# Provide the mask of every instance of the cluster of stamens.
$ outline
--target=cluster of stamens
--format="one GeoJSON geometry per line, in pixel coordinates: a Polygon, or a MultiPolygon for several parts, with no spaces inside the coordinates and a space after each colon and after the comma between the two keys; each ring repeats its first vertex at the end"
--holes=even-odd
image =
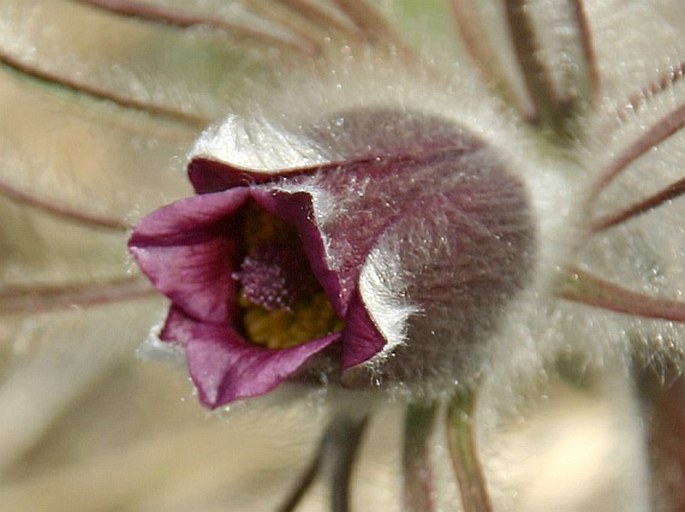
{"type": "Polygon", "coordinates": [[[243,221],[242,234],[245,245],[245,256],[238,271],[233,276],[240,284],[238,303],[244,334],[249,342],[272,349],[280,349],[295,346],[342,329],[343,323],[334,311],[310,267],[296,228],[259,208],[253,203],[249,203],[242,212],[243,221]]]}

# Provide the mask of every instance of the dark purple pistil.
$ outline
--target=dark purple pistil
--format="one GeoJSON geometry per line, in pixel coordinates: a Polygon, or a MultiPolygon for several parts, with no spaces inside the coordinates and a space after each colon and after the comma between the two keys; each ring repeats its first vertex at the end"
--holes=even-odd
{"type": "Polygon", "coordinates": [[[241,283],[243,295],[251,303],[262,307],[270,311],[281,310],[292,311],[296,303],[304,296],[314,293],[317,284],[301,246],[297,244],[274,243],[257,248],[243,260],[240,271],[234,274],[234,278],[241,283]]]}

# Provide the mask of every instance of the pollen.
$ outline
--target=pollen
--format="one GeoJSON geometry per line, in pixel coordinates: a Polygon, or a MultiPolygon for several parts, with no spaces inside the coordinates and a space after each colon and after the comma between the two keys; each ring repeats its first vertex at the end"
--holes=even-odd
{"type": "Polygon", "coordinates": [[[249,340],[255,344],[264,346],[271,349],[281,349],[299,345],[330,333],[338,332],[343,329],[344,324],[335,313],[323,292],[319,292],[299,302],[292,311],[282,310],[270,311],[257,305],[252,304],[241,296],[240,305],[244,308],[243,319],[244,327],[249,340]]]}
{"type": "Polygon", "coordinates": [[[232,276],[240,283],[240,289],[238,303],[244,334],[249,342],[272,349],[281,349],[299,345],[342,329],[344,324],[336,314],[312,271],[295,227],[262,210],[252,202],[245,207],[243,218],[243,236],[246,252],[239,271],[232,276]]]}

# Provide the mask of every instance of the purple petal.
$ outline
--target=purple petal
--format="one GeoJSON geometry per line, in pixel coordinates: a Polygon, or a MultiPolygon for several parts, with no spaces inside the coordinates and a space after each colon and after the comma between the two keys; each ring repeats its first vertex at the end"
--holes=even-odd
{"type": "Polygon", "coordinates": [[[198,193],[220,190],[246,184],[264,184],[282,179],[288,181],[289,187],[312,184],[331,197],[342,213],[321,226],[314,226],[311,213],[311,197],[302,200],[303,205],[297,205],[296,194],[290,193],[291,199],[279,195],[258,200],[264,208],[298,226],[312,268],[337,313],[344,317],[351,298],[356,289],[360,270],[367,256],[386,227],[393,222],[406,201],[421,193],[440,192],[443,169],[436,173],[433,161],[447,154],[457,156],[463,153],[472,152],[482,146],[482,142],[451,122],[419,114],[383,109],[360,110],[340,114],[333,119],[306,129],[306,136],[315,141],[325,152],[337,156],[329,162],[318,166],[274,172],[251,170],[201,157],[195,158],[189,165],[189,177],[198,193]],[[335,263],[328,262],[323,250],[322,231],[327,241],[327,248],[335,263]],[[291,214],[288,209],[297,211],[291,214]]]}
{"type": "Polygon", "coordinates": [[[370,359],[382,350],[386,343],[385,339],[378,329],[369,315],[357,291],[354,296],[351,302],[345,319],[346,323],[342,342],[343,348],[342,361],[341,366],[343,371],[347,369],[362,363],[370,359]]]}
{"type": "Polygon", "coordinates": [[[303,175],[311,174],[319,170],[319,167],[315,167],[296,169],[279,172],[266,172],[239,168],[226,163],[202,157],[196,157],[188,164],[188,172],[189,178],[195,190],[199,194],[211,193],[251,184],[264,184],[286,178],[292,178],[303,175]]]}
{"type": "Polygon", "coordinates": [[[458,162],[462,155],[476,153],[484,146],[482,141],[452,122],[420,114],[381,109],[362,109],[342,114],[322,125],[311,128],[311,136],[333,154],[342,155],[344,159],[323,167],[315,176],[300,178],[314,190],[321,190],[326,196],[326,203],[335,205],[335,211],[325,215],[318,229],[326,240],[328,263],[337,281],[337,302],[342,305],[340,312],[343,316],[357,288],[362,265],[382,234],[401,216],[412,213],[407,207],[416,197],[438,195],[459,180],[460,173],[458,162]]]}
{"type": "Polygon", "coordinates": [[[232,329],[220,325],[199,324],[194,331],[194,335],[187,347],[187,355],[190,374],[198,390],[201,402],[208,407],[215,408],[242,398],[261,395],[273,389],[299,370],[307,360],[335,342],[340,338],[340,333],[332,334],[298,346],[279,350],[273,350],[248,344],[232,329]]]}
{"type": "Polygon", "coordinates": [[[156,288],[169,297],[175,305],[197,320],[213,322],[226,322],[233,313],[237,289],[232,274],[236,269],[241,251],[238,240],[234,234],[238,227],[230,218],[247,200],[249,193],[246,189],[234,189],[222,193],[202,195],[176,202],[153,213],[142,220],[129,240],[129,248],[137,263],[156,288]]]}
{"type": "Polygon", "coordinates": [[[309,193],[301,192],[291,193],[285,192],[254,189],[251,194],[255,201],[267,211],[287,222],[293,224],[297,228],[303,248],[313,272],[335,311],[341,318],[345,315],[347,308],[347,302],[343,300],[340,291],[339,275],[331,270],[326,259],[324,245],[320,230],[313,220],[311,197],[309,193]]]}
{"type": "Polygon", "coordinates": [[[163,341],[174,342],[185,347],[193,335],[193,330],[198,323],[187,316],[176,306],[172,305],[169,310],[165,323],[160,333],[159,338],[163,341]]]}

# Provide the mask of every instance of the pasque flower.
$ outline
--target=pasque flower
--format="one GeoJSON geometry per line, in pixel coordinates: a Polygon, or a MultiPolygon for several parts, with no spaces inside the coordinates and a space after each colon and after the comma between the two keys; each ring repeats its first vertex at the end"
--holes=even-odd
{"type": "MultiPolygon", "coordinates": [[[[102,508],[121,508],[133,495],[144,497],[133,508],[202,510],[208,494],[227,496],[224,508],[294,510],[316,475],[328,478],[333,511],[349,510],[349,495],[361,501],[361,510],[401,507],[407,512],[451,510],[460,498],[466,511],[529,510],[541,465],[524,479],[516,471],[537,453],[539,435],[522,456],[513,455],[507,444],[540,417],[555,416],[559,385],[576,398],[603,397],[612,429],[598,445],[612,452],[586,448],[593,435],[580,435],[584,461],[598,461],[609,482],[601,486],[606,507],[563,497],[551,508],[672,511],[682,509],[682,379],[685,363],[682,167],[685,118],[682,8],[677,0],[514,0],[506,1],[226,0],[132,2],[124,0],[6,0],[0,3],[0,92],[7,113],[0,124],[0,210],[5,220],[0,228],[0,410],[9,411],[0,427],[0,507],[16,510],[15,495],[31,504],[49,494],[31,464],[58,465],[80,488],[97,486],[98,463],[76,473],[60,465],[85,453],[80,433],[95,424],[131,421],[130,401],[148,390],[119,371],[152,324],[165,315],[141,351],[186,362],[203,405],[214,408],[240,401],[254,415],[276,401],[271,439],[289,442],[288,416],[298,432],[317,429],[312,410],[334,416],[290,497],[281,492],[253,507],[239,475],[227,485],[241,491],[226,494],[214,467],[196,447],[215,453],[214,436],[173,437],[172,446],[193,446],[188,457],[207,470],[205,478],[180,478],[169,486],[183,496],[153,507],[142,487],[168,473],[122,459],[139,493],[118,479],[104,479],[121,490],[102,508]],[[378,434],[365,448],[381,453],[395,442],[385,411],[396,408],[404,415],[401,463],[356,464],[362,434],[378,434]],[[59,421],[77,423],[79,440],[40,459],[39,441],[59,421]],[[402,496],[383,495],[383,506],[370,506],[368,499],[390,489],[376,484],[380,467],[402,483],[402,496]],[[201,481],[200,506],[184,505],[190,480],[201,481]],[[116,373],[118,390],[104,396],[90,391],[116,373]],[[433,458],[447,453],[453,468],[435,466],[433,458]],[[299,406],[306,409],[304,422],[288,415],[299,406]],[[365,472],[350,491],[352,469],[365,472]],[[127,239],[137,267],[125,253],[127,239]]],[[[144,408],[160,432],[178,428],[165,417],[173,407],[152,398],[144,408]]],[[[260,465],[247,446],[261,417],[236,440],[248,455],[230,466],[260,465]]],[[[114,437],[101,428],[92,438],[98,452],[114,437]]],[[[288,478],[303,453],[287,462],[288,478]]],[[[603,415],[592,408],[593,429],[603,415]]],[[[163,396],[178,394],[159,383],[163,396]]]]}
{"type": "Polygon", "coordinates": [[[342,381],[364,381],[347,375],[368,362],[375,366],[375,377],[391,383],[430,379],[426,368],[436,375],[451,375],[460,367],[465,347],[492,332],[502,308],[528,278],[534,253],[534,236],[526,193],[516,173],[509,170],[493,148],[458,125],[422,113],[369,109],[342,113],[317,125],[304,127],[302,138],[325,155],[335,150],[340,158],[310,167],[271,171],[235,168],[228,163],[196,157],[189,164],[190,177],[199,195],[159,210],[139,223],[128,244],[140,267],[173,304],[161,336],[186,346],[190,370],[204,403],[215,406],[270,390],[326,349],[342,371],[342,381]]]}

